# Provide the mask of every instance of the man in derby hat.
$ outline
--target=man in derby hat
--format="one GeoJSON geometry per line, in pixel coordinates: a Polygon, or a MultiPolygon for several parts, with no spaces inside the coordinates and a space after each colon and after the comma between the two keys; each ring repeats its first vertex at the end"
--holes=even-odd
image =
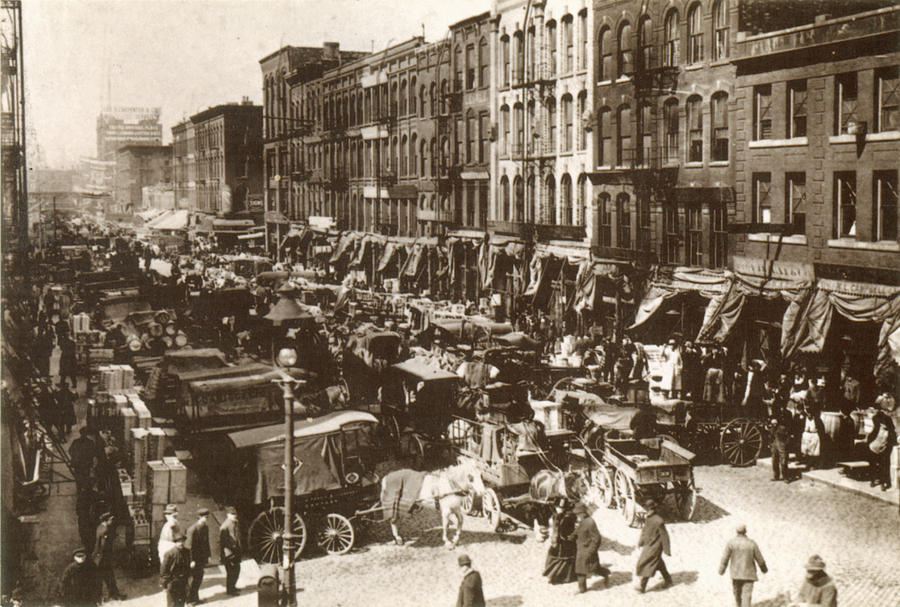
{"type": "Polygon", "coordinates": [[[636,567],[636,574],[640,579],[637,590],[642,593],[646,590],[647,582],[657,571],[661,573],[664,579],[664,588],[672,585],[672,579],[663,560],[663,554],[670,555],[670,541],[668,533],[665,527],[665,520],[657,513],[657,504],[655,500],[648,499],[645,506],[647,513],[638,543],[638,547],[641,548],[636,567]]]}
{"type": "Polygon", "coordinates": [[[110,599],[124,599],[125,595],[118,591],[113,566],[113,548],[114,538],[113,515],[106,511],[100,516],[100,523],[97,528],[95,536],[95,543],[92,555],[93,563],[96,568],[99,583],[98,590],[102,589],[102,584],[106,584],[110,599]]]}
{"type": "Polygon", "coordinates": [[[825,572],[825,563],[819,555],[812,555],[805,566],[806,576],[795,601],[791,603],[789,607],[837,607],[837,591],[833,581],[825,572]]]}
{"type": "Polygon", "coordinates": [[[65,569],[60,585],[61,602],[68,607],[94,607],[100,603],[100,595],[97,583],[96,573],[93,564],[87,557],[87,553],[84,548],[80,547],[73,551],[73,560],[65,569]]]}
{"type": "Polygon", "coordinates": [[[603,575],[605,582],[609,576],[610,571],[600,565],[597,552],[602,542],[602,538],[598,528],[587,507],[584,503],[578,503],[573,510],[578,522],[575,532],[576,546],[575,569],[578,585],[577,593],[581,594],[587,591],[587,578],[593,575],[603,575]]]}
{"type": "Polygon", "coordinates": [[[158,543],[158,552],[159,562],[161,563],[165,555],[174,545],[174,538],[176,534],[182,531],[177,521],[177,507],[173,504],[168,504],[164,510],[165,522],[160,532],[158,543]]]}
{"type": "Polygon", "coordinates": [[[186,536],[183,531],[177,530],[173,538],[173,547],[166,552],[162,561],[160,572],[161,586],[166,589],[167,607],[184,607],[187,595],[188,582],[191,575],[191,557],[190,552],[184,545],[186,536]]]}
{"type": "Polygon", "coordinates": [[[735,601],[737,607],[751,607],[753,584],[758,579],[756,570],[757,564],[763,573],[767,573],[767,566],[759,548],[755,541],[747,537],[747,530],[745,524],[740,524],[736,530],[736,536],[730,539],[726,545],[719,569],[719,574],[723,575],[729,566],[733,585],[733,590],[735,601]]]}
{"type": "Polygon", "coordinates": [[[479,571],[472,569],[472,562],[470,558],[467,554],[461,554],[458,558],[458,564],[462,571],[462,578],[459,589],[456,607],[484,607],[485,603],[482,586],[482,581],[479,571]]]}
{"type": "Polygon", "coordinates": [[[198,519],[188,528],[186,544],[191,556],[190,566],[191,570],[187,599],[190,604],[198,604],[202,602],[199,598],[199,590],[203,581],[204,571],[210,557],[209,532],[207,522],[209,511],[206,507],[200,507],[197,512],[198,519]]]}

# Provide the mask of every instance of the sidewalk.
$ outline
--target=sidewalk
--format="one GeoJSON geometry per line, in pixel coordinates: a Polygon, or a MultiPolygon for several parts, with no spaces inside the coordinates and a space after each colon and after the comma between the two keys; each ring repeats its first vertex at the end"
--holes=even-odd
{"type": "MultiPolygon", "coordinates": [[[[880,487],[871,487],[868,480],[858,480],[842,474],[842,469],[838,467],[818,470],[808,470],[792,458],[789,464],[790,470],[801,478],[828,484],[837,488],[868,496],[872,498],[896,505],[900,504],[900,491],[895,483],[888,491],[882,491],[880,487]]],[[[771,458],[759,458],[755,464],[771,472],[772,467],[771,458]]]]}

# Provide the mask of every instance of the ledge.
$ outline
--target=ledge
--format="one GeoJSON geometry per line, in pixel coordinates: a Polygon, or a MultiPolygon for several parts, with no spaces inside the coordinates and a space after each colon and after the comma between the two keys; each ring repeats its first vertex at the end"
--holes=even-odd
{"type": "Polygon", "coordinates": [[[697,63],[693,64],[690,64],[683,67],[684,71],[694,71],[699,70],[705,67],[705,63],[697,63]]]}
{"type": "Polygon", "coordinates": [[[761,148],[788,147],[799,147],[808,145],[808,137],[796,137],[798,138],[784,139],[774,139],[750,141],[748,145],[750,149],[761,148]]]}
{"type": "Polygon", "coordinates": [[[683,168],[695,169],[704,167],[702,160],[701,162],[688,162],[684,163],[683,168]]]}
{"type": "Polygon", "coordinates": [[[729,166],[730,162],[730,161],[726,160],[724,161],[712,161],[707,164],[711,167],[725,167],[729,166]]]}
{"type": "Polygon", "coordinates": [[[900,140],[900,131],[886,131],[884,132],[874,133],[866,135],[866,142],[883,141],[891,141],[900,140]]]}
{"type": "Polygon", "coordinates": [[[863,250],[873,251],[894,252],[900,251],[900,243],[893,241],[862,241],[846,238],[839,239],[829,239],[827,242],[828,247],[837,248],[863,250]]]}
{"type": "Polygon", "coordinates": [[[750,233],[748,236],[748,240],[754,242],[765,242],[786,244],[803,245],[807,245],[807,237],[802,234],[798,234],[782,237],[778,235],[763,233],[750,233]]]}
{"type": "Polygon", "coordinates": [[[605,86],[610,85],[614,82],[613,81],[609,79],[601,81],[600,81],[596,83],[596,86],[605,86]]]}

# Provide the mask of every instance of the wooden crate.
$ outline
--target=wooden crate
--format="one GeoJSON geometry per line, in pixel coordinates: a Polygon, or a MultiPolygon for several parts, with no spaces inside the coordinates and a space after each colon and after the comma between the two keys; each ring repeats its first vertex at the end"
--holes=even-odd
{"type": "Polygon", "coordinates": [[[146,490],[147,466],[147,449],[146,445],[148,433],[146,429],[140,428],[133,428],[130,433],[131,437],[132,469],[135,487],[139,491],[146,490]]]}
{"type": "Polygon", "coordinates": [[[186,502],[187,490],[187,468],[175,457],[165,457],[163,460],[169,469],[169,502],[177,504],[186,502]]]}
{"type": "Polygon", "coordinates": [[[129,511],[134,527],[134,540],[136,543],[143,542],[149,542],[150,538],[151,522],[145,510],[142,506],[129,506],[129,511]]]}
{"type": "Polygon", "coordinates": [[[150,500],[153,505],[164,505],[169,503],[169,479],[170,475],[168,466],[162,460],[152,460],[147,462],[147,467],[148,473],[147,478],[148,486],[147,491],[150,497],[150,500]]]}

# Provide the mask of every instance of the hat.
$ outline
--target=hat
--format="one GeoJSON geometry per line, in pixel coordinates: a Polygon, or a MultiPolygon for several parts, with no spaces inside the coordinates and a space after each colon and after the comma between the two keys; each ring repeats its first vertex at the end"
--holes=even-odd
{"type": "Polygon", "coordinates": [[[209,509],[205,507],[202,507],[197,510],[197,515],[200,516],[204,516],[209,514],[209,509]]]}
{"type": "Polygon", "coordinates": [[[186,538],[186,536],[184,532],[179,530],[175,532],[173,539],[176,542],[180,541],[184,541],[186,538]]]}
{"type": "Polygon", "coordinates": [[[174,514],[178,512],[177,507],[173,504],[169,504],[165,507],[164,512],[164,514],[174,514]]]}
{"type": "Polygon", "coordinates": [[[747,529],[746,525],[742,523],[737,526],[736,531],[739,534],[746,534],[747,530],[747,529]]]}
{"type": "Polygon", "coordinates": [[[574,514],[579,515],[589,516],[588,509],[584,503],[580,502],[574,506],[573,511],[574,514]]]}
{"type": "Polygon", "coordinates": [[[461,554],[458,558],[458,562],[459,566],[469,566],[473,563],[472,562],[470,558],[467,554],[461,554]]]}
{"type": "Polygon", "coordinates": [[[86,550],[82,547],[78,547],[73,551],[72,555],[73,557],[82,556],[86,556],[86,550]]]}
{"type": "Polygon", "coordinates": [[[658,504],[656,500],[652,498],[648,498],[645,503],[645,510],[649,511],[657,508],[658,504]]]}
{"type": "Polygon", "coordinates": [[[821,557],[817,554],[811,556],[804,568],[809,571],[816,570],[825,570],[825,563],[821,557]]]}
{"type": "Polygon", "coordinates": [[[670,338],[667,343],[670,345],[674,345],[676,344],[676,340],[674,338],[670,338]]]}
{"type": "Polygon", "coordinates": [[[236,515],[238,514],[236,508],[233,506],[227,506],[225,510],[226,514],[236,515]]]}
{"type": "Polygon", "coordinates": [[[99,518],[100,521],[105,521],[110,519],[113,518],[113,514],[107,511],[107,512],[102,513],[99,518]]]}

